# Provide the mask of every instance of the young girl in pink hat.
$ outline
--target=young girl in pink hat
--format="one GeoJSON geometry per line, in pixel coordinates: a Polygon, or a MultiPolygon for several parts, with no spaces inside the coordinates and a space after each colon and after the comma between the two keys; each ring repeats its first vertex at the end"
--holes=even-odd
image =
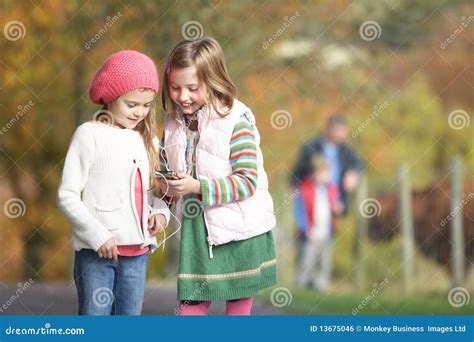
{"type": "Polygon", "coordinates": [[[72,242],[75,250],[74,275],[79,301],[79,315],[140,315],[144,296],[148,256],[157,246],[156,235],[167,226],[170,214],[167,206],[160,198],[153,195],[157,185],[153,171],[159,169],[158,152],[159,142],[155,135],[157,131],[155,119],[154,100],[159,88],[157,69],[153,61],[138,51],[124,50],[111,55],[98,70],[90,87],[89,94],[92,101],[104,107],[93,116],[95,120],[79,125],[70,142],[58,191],[58,205],[72,225],[72,242]]]}

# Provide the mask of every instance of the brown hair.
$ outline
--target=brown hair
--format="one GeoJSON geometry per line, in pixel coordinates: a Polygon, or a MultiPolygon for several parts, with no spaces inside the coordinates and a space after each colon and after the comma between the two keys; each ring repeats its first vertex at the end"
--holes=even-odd
{"type": "Polygon", "coordinates": [[[206,103],[210,104],[219,116],[223,117],[229,114],[236,96],[236,88],[229,75],[226,67],[224,55],[220,46],[216,40],[209,37],[199,39],[190,41],[186,40],[182,41],[173,49],[168,58],[163,78],[162,104],[165,112],[170,113],[175,120],[176,116],[176,108],[169,94],[169,74],[172,68],[181,69],[189,67],[196,67],[197,76],[200,87],[205,87],[206,93],[206,103]],[[220,111],[223,105],[225,111],[220,111]]]}
{"type": "Polygon", "coordinates": [[[315,172],[324,171],[326,171],[330,169],[330,165],[327,159],[319,155],[315,155],[312,159],[312,163],[313,169],[315,172]]]}

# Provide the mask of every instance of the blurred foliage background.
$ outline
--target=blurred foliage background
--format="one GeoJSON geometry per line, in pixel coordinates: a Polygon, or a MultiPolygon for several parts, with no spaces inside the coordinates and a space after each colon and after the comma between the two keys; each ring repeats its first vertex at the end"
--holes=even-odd
{"type": "MultiPolygon", "coordinates": [[[[294,228],[288,178],[301,146],[321,132],[328,117],[336,112],[347,116],[351,129],[349,141],[367,163],[370,193],[396,190],[396,175],[402,161],[410,166],[413,188],[420,189],[430,186],[447,176],[452,155],[462,156],[465,177],[472,177],[474,167],[472,114],[474,110],[473,84],[474,5],[468,1],[424,1],[420,0],[350,1],[144,1],[70,1],[48,0],[44,1],[0,1],[0,17],[4,32],[0,42],[0,196],[3,207],[10,198],[20,198],[26,205],[23,215],[17,218],[0,215],[0,280],[7,281],[29,278],[52,281],[70,279],[72,260],[69,224],[57,209],[55,198],[61,170],[70,137],[77,125],[90,119],[98,108],[88,100],[88,86],[96,70],[108,55],[121,49],[137,49],[153,57],[162,73],[167,54],[181,39],[190,22],[204,35],[214,37],[222,44],[230,73],[238,88],[238,97],[254,110],[262,139],[262,147],[278,219],[276,230],[281,283],[291,283],[294,275],[294,245],[291,237],[294,228]],[[288,113],[284,129],[276,129],[271,116],[278,110],[288,113]],[[361,29],[366,22],[375,22],[376,38],[365,39],[361,29]],[[464,121],[462,129],[453,129],[450,116],[456,110],[464,121]],[[8,32],[7,25],[13,21],[20,21],[19,32],[8,32]]],[[[396,240],[366,247],[372,251],[367,262],[369,284],[382,279],[390,272],[393,278],[399,268],[400,243],[396,240]]],[[[335,246],[335,275],[341,291],[350,290],[353,265],[351,250],[353,234],[342,234],[335,246]]],[[[149,279],[173,282],[176,273],[176,240],[170,248],[154,253],[150,262],[149,279]]],[[[419,287],[447,288],[446,269],[419,254],[419,287]],[[440,274],[432,282],[426,282],[434,274],[440,274]]],[[[342,231],[351,231],[354,226],[354,214],[342,222],[342,231]]],[[[158,123],[162,120],[163,114],[158,96],[158,123]]]]}

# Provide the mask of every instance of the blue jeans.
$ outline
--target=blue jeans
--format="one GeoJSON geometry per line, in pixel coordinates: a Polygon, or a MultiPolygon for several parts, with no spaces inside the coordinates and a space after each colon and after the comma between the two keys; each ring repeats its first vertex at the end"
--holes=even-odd
{"type": "Polygon", "coordinates": [[[75,252],[74,269],[74,279],[77,289],[79,304],[78,315],[140,315],[142,308],[144,297],[148,259],[148,253],[142,255],[129,257],[125,256],[119,256],[119,260],[117,264],[112,259],[100,258],[96,252],[90,249],[84,249],[75,252]]]}

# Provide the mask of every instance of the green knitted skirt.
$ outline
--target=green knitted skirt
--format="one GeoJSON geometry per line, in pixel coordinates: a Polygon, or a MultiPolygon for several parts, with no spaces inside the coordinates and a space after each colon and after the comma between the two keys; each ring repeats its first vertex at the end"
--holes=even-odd
{"type": "MultiPolygon", "coordinates": [[[[183,216],[181,231],[179,266],[179,271],[177,283],[178,300],[185,301],[221,301],[252,297],[256,295],[258,291],[276,284],[276,257],[273,236],[271,231],[249,239],[240,241],[234,241],[221,245],[213,247],[213,259],[210,258],[207,240],[207,233],[202,209],[199,214],[192,217],[183,216]]],[[[187,194],[184,199],[183,203],[192,205],[197,203],[193,200],[187,201],[186,200],[197,196],[193,194],[187,194]]],[[[195,208],[183,208],[183,212],[192,212],[195,208]]]]}

